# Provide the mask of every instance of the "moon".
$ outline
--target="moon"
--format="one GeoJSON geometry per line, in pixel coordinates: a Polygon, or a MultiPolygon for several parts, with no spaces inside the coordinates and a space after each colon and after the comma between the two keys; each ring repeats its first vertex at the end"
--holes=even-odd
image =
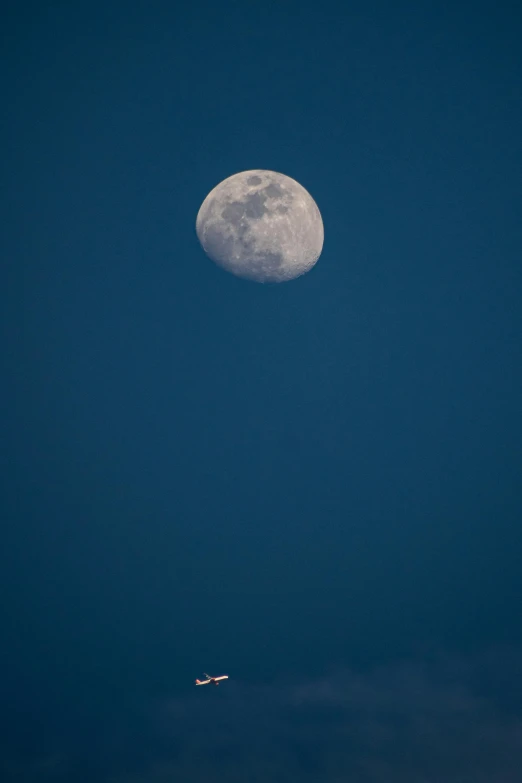
{"type": "Polygon", "coordinates": [[[198,212],[196,223],[196,233],[205,252],[216,264],[236,276],[261,283],[279,283],[299,277],[310,270],[316,263],[321,253],[324,239],[323,221],[317,205],[306,189],[293,179],[283,174],[268,170],[250,170],[235,174],[222,181],[207,195],[198,212]]]}

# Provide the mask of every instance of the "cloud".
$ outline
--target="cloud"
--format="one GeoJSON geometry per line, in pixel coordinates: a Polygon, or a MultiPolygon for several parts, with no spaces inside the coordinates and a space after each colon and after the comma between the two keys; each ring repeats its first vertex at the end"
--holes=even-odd
{"type": "Polygon", "coordinates": [[[44,768],[37,764],[9,779],[23,782],[50,781],[66,779],[110,783],[206,783],[211,780],[217,783],[319,783],[520,783],[522,763],[522,657],[517,650],[503,650],[469,659],[445,658],[422,662],[406,661],[363,672],[341,669],[307,681],[285,679],[264,686],[231,680],[220,688],[201,688],[149,708],[140,729],[137,721],[106,724],[102,751],[91,744],[44,768]]]}
{"type": "Polygon", "coordinates": [[[203,689],[185,699],[174,699],[162,710],[161,729],[173,742],[173,753],[133,778],[114,778],[114,783],[158,783],[182,780],[186,783],[249,781],[288,781],[334,783],[353,781],[367,783],[520,783],[522,762],[522,720],[517,704],[510,707],[503,687],[493,687],[504,680],[506,660],[515,677],[520,670],[519,657],[511,653],[490,655],[475,661],[443,660],[424,664],[408,662],[388,666],[363,674],[343,669],[324,677],[303,682],[282,681],[268,686],[256,686],[229,681],[227,689],[203,689]]]}

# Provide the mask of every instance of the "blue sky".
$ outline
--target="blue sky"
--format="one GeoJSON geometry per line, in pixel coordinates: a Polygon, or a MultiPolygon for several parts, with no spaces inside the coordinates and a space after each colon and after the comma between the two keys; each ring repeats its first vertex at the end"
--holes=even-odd
{"type": "MultiPolygon", "coordinates": [[[[467,744],[473,749],[484,724],[492,738],[490,761],[510,755],[512,767],[489,767],[489,780],[510,783],[522,753],[516,727],[522,715],[522,694],[495,671],[512,671],[520,649],[521,555],[522,198],[520,13],[508,4],[359,3],[211,4],[116,2],[10,6],[2,32],[4,66],[3,183],[4,423],[1,569],[3,762],[9,780],[152,781],[172,779],[232,781],[234,774],[294,780],[309,763],[326,783],[341,773],[362,781],[479,781],[471,752],[467,769],[449,752],[445,766],[433,766],[438,751],[454,741],[434,727],[431,749],[399,717],[416,709],[394,684],[398,671],[417,672],[439,656],[452,662],[450,696],[437,707],[437,728],[451,714],[454,692],[465,693],[467,744]],[[301,182],[318,204],[325,226],[324,252],[312,272],[288,284],[262,286],[235,278],[212,265],[197,242],[194,219],[204,198],[224,177],[253,167],[277,170],[301,182]],[[254,725],[263,752],[228,763],[236,741],[229,735],[196,758],[185,733],[191,720],[211,731],[203,711],[210,696],[212,716],[243,736],[254,725]],[[365,739],[379,763],[362,768],[354,743],[333,748],[320,740],[330,720],[345,734],[368,706],[354,685],[361,680],[374,704],[376,733],[365,739]],[[294,694],[332,681],[343,671],[342,703],[299,711],[294,694]],[[193,679],[206,671],[230,673],[229,691],[194,693],[193,679]],[[405,769],[385,742],[397,735],[417,760],[405,769]],[[274,711],[278,727],[291,701],[290,735],[266,728],[274,711]],[[302,743],[312,745],[307,721],[313,724],[312,762],[299,761],[302,743]],[[471,683],[468,675],[489,655],[496,662],[471,683]]],[[[432,700],[442,663],[421,676],[432,700]]]]}

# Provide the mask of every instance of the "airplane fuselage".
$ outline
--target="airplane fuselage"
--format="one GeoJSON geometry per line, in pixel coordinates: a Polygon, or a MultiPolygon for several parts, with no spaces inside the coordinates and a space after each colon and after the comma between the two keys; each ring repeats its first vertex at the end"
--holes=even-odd
{"type": "Polygon", "coordinates": [[[202,681],[196,678],[195,685],[201,685],[212,684],[218,687],[220,681],[228,679],[228,675],[224,675],[217,677],[212,677],[205,675],[207,679],[202,681]]]}

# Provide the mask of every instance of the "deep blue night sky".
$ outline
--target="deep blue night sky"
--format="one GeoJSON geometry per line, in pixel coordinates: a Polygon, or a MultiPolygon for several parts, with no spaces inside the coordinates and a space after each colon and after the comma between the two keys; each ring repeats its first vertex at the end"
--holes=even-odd
{"type": "Polygon", "coordinates": [[[352,780],[363,783],[516,783],[522,767],[522,167],[522,15],[509,3],[360,2],[170,3],[109,1],[12,4],[3,23],[2,248],[3,383],[2,468],[0,768],[8,783],[58,781],[129,783],[352,780]],[[225,177],[252,167],[280,171],[299,181],[317,201],[326,227],[323,254],[312,272],[288,284],[263,286],[240,280],[214,266],[196,242],[195,217],[206,194],[225,177]],[[225,688],[194,690],[193,679],[204,671],[231,675],[225,688]]]}

